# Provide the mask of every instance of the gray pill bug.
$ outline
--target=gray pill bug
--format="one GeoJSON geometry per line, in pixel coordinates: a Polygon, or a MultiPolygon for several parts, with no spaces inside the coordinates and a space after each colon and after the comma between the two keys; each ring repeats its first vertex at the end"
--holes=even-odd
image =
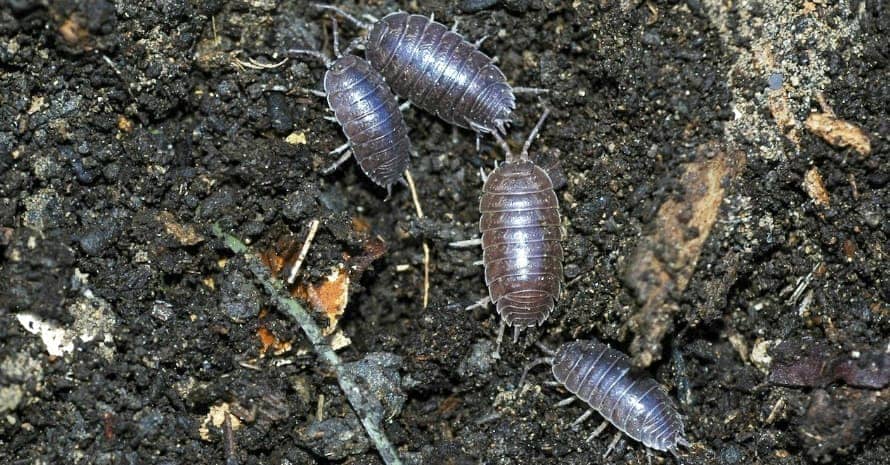
{"type": "Polygon", "coordinates": [[[324,78],[324,95],[348,142],[330,153],[344,153],[333,165],[323,171],[327,173],[335,169],[349,158],[351,151],[362,170],[374,183],[386,188],[389,196],[393,184],[402,181],[402,176],[408,166],[412,150],[408,135],[408,130],[403,120],[397,100],[382,77],[366,60],[348,53],[349,49],[341,55],[338,44],[336,25],[334,21],[333,38],[336,59],[332,60],[320,52],[313,50],[294,49],[287,51],[291,55],[307,55],[321,60],[327,68],[324,78]]]}
{"type": "Polygon", "coordinates": [[[423,109],[436,115],[448,123],[480,133],[505,132],[515,106],[514,92],[542,93],[547,90],[534,88],[512,87],[492,59],[478,49],[479,43],[473,44],[465,40],[461,35],[430,17],[402,12],[395,12],[371,23],[360,21],[339,8],[328,5],[314,5],[319,8],[335,11],[360,27],[369,31],[364,44],[367,59],[384,78],[396,94],[423,109]]]}
{"type": "MultiPolygon", "coordinates": [[[[578,425],[596,411],[606,420],[590,437],[595,437],[610,423],[623,433],[655,450],[668,451],[677,456],[679,446],[690,447],[685,437],[683,420],[672,400],[656,381],[634,371],[629,358],[624,354],[596,340],[570,342],[561,346],[554,352],[542,346],[552,357],[537,360],[527,367],[522,379],[532,366],[543,363],[550,363],[555,380],[576,396],[556,404],[563,407],[578,397],[592,408],[572,424],[578,425]]],[[[620,438],[619,432],[608,448],[604,457],[612,451],[620,438]]]]}
{"type": "Polygon", "coordinates": [[[499,346],[505,326],[514,327],[514,342],[522,328],[539,325],[547,319],[559,297],[563,281],[563,250],[561,244],[562,233],[558,202],[552,181],[548,173],[529,158],[528,149],[549,114],[547,109],[529,135],[520,154],[514,155],[507,144],[496,132],[492,133],[501,145],[506,154],[506,161],[485,177],[480,204],[480,227],[485,279],[489,292],[489,301],[495,304],[502,321],[498,339],[499,346]]]}

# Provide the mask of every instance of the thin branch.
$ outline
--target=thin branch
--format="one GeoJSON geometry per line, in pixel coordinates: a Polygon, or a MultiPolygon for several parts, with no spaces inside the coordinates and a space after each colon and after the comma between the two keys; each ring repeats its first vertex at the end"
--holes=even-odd
{"type": "Polygon", "coordinates": [[[293,284],[302,265],[307,255],[312,242],[317,232],[319,225],[319,220],[313,219],[310,223],[309,231],[297,258],[290,272],[287,280],[288,284],[293,284]]]}
{"type": "Polygon", "coordinates": [[[239,239],[222,231],[218,225],[214,225],[212,229],[214,234],[221,239],[232,252],[243,255],[248,268],[270,296],[278,309],[295,321],[301,328],[313,346],[320,359],[334,370],[337,376],[338,384],[360,419],[365,430],[386,465],[401,465],[401,462],[393,446],[383,431],[381,426],[383,418],[382,408],[376,399],[362,391],[355,381],[355,376],[342,365],[338,356],[331,347],[310,314],[299,302],[287,296],[281,281],[272,278],[268,270],[254,253],[250,252],[247,246],[239,239]]]}

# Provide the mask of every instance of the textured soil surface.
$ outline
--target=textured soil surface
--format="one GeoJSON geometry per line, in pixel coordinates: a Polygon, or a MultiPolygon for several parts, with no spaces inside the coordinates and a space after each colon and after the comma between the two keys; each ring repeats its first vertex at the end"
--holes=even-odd
{"type": "MultiPolygon", "coordinates": [[[[626,438],[603,460],[615,427],[588,441],[600,417],[570,426],[585,410],[581,402],[554,408],[567,394],[540,365],[520,384],[522,369],[549,348],[574,339],[599,338],[631,356],[641,373],[657,379],[677,401],[691,444],[679,459],[686,464],[890,463],[890,141],[890,7],[885,1],[573,1],[535,0],[337,3],[357,16],[403,10],[430,15],[477,41],[515,85],[547,88],[548,95],[519,95],[509,141],[516,150],[546,106],[553,110],[531,150],[559,156],[569,182],[558,192],[563,216],[566,284],[559,305],[545,324],[503,341],[499,358],[493,355],[500,320],[492,306],[464,309],[486,294],[479,249],[448,246],[478,234],[479,170],[505,158],[493,140],[453,128],[417,107],[404,112],[417,153],[410,168],[424,216],[419,219],[409,187],[397,185],[390,199],[350,161],[327,176],[321,173],[345,139],[323,100],[304,89],[320,89],[324,68],[317,61],[283,60],[289,47],[331,51],[330,16],[301,1],[252,0],[76,1],[2,0],[0,15],[0,464],[383,464],[336,380],[295,323],[279,312],[243,258],[225,247],[213,227],[243,239],[275,269],[288,270],[315,220],[320,224],[298,275],[294,295],[306,299],[343,361],[381,408],[383,430],[406,464],[644,464],[681,462],[626,438]],[[429,266],[429,304],[424,308],[424,264],[429,266]]],[[[340,21],[344,44],[363,32],[340,21]]]]}

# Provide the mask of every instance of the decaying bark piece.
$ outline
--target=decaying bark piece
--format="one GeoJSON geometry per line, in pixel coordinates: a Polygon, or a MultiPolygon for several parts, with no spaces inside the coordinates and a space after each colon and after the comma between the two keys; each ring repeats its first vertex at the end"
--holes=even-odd
{"type": "Polygon", "coordinates": [[[715,142],[699,148],[698,161],[687,164],[680,181],[685,190],[684,197],[665,201],[659,209],[653,234],[642,239],[628,264],[624,277],[625,281],[635,292],[641,304],[641,309],[630,319],[629,326],[636,335],[630,349],[638,365],[647,366],[659,356],[661,339],[671,325],[673,313],[679,308],[669,297],[671,293],[683,293],[693,273],[703,245],[716,221],[725,193],[725,179],[735,177],[744,168],[745,154],[739,151],[728,153],[715,142]]]}
{"type": "Polygon", "coordinates": [[[826,189],[821,175],[817,168],[812,167],[805,175],[803,186],[808,195],[812,198],[817,205],[824,207],[828,207],[830,203],[830,198],[827,189],[826,189]]]}
{"type": "Polygon", "coordinates": [[[871,151],[870,140],[864,131],[856,125],[839,119],[831,112],[824,113],[811,113],[807,118],[805,122],[807,129],[826,141],[828,143],[839,148],[851,147],[862,155],[869,155],[871,151]]]}

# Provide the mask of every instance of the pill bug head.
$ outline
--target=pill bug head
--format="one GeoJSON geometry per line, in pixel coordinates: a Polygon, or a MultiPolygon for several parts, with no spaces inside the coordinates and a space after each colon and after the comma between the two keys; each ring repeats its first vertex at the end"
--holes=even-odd
{"type": "Polygon", "coordinates": [[[512,194],[520,192],[534,192],[552,188],[552,184],[547,173],[534,163],[528,160],[522,160],[512,163],[505,163],[498,166],[493,172],[489,174],[483,186],[483,192],[494,194],[512,194]]]}
{"type": "Polygon", "coordinates": [[[560,383],[564,383],[575,366],[582,358],[587,353],[596,349],[591,343],[583,341],[573,341],[562,345],[558,348],[553,358],[552,368],[551,366],[553,377],[560,383]]]}

